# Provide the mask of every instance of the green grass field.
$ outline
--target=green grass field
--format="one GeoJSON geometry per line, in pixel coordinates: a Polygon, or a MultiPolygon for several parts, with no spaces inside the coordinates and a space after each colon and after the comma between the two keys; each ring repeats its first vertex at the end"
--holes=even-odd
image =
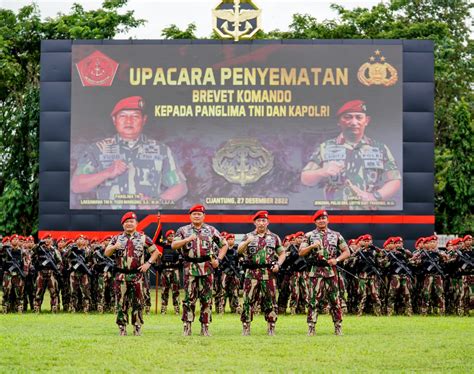
{"type": "Polygon", "coordinates": [[[156,371],[177,372],[181,371],[262,372],[381,372],[474,372],[474,318],[444,317],[345,317],[343,325],[345,336],[334,337],[331,319],[326,315],[320,316],[315,337],[307,337],[305,316],[280,316],[277,325],[277,337],[266,337],[266,324],[262,315],[255,317],[250,338],[241,336],[241,324],[238,315],[214,315],[210,330],[213,336],[209,338],[199,336],[200,323],[193,323],[193,337],[183,337],[180,317],[173,314],[145,316],[145,323],[142,337],[119,337],[113,314],[100,315],[66,314],[51,315],[48,311],[36,316],[30,312],[22,315],[12,314],[0,315],[0,371],[4,373],[41,371],[68,372],[123,372],[156,371]]]}

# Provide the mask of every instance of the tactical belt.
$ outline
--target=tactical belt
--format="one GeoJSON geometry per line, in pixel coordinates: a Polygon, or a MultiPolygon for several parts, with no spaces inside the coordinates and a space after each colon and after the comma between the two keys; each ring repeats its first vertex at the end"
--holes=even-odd
{"type": "Polygon", "coordinates": [[[116,267],[115,272],[119,273],[128,274],[137,274],[141,271],[138,269],[131,269],[117,268],[116,267]]]}
{"type": "Polygon", "coordinates": [[[180,265],[178,264],[171,264],[169,265],[162,265],[162,269],[164,270],[171,269],[176,269],[180,268],[180,265]]]}
{"type": "Polygon", "coordinates": [[[275,265],[273,264],[265,264],[249,263],[245,263],[241,266],[245,269],[250,269],[254,270],[255,269],[260,269],[271,268],[275,265]]]}
{"type": "Polygon", "coordinates": [[[197,258],[193,258],[186,256],[185,255],[184,259],[186,262],[197,263],[201,263],[206,262],[211,260],[211,257],[209,256],[205,256],[197,258]]]}

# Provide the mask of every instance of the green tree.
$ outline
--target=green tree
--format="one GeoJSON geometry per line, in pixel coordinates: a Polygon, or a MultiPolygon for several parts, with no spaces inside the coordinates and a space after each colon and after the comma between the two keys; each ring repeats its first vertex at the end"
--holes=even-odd
{"type": "Polygon", "coordinates": [[[120,9],[127,4],[127,0],[105,0],[99,10],[84,11],[82,6],[75,3],[68,14],[61,14],[43,21],[37,6],[33,4],[20,9],[17,14],[10,10],[0,8],[0,194],[0,233],[16,232],[23,234],[35,233],[38,228],[38,205],[39,195],[38,191],[39,151],[39,87],[40,43],[42,39],[111,39],[117,34],[142,25],[146,21],[135,18],[132,10],[120,14],[120,9]]]}

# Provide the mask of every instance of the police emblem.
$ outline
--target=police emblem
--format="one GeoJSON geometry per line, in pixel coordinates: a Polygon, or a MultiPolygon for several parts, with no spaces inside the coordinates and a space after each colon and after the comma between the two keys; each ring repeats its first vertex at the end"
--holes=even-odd
{"type": "Polygon", "coordinates": [[[380,50],[376,50],[374,53],[376,57],[372,56],[369,58],[370,62],[366,62],[359,68],[357,76],[360,82],[364,85],[368,86],[375,85],[392,86],[397,83],[398,79],[398,73],[396,69],[391,65],[384,60],[386,60],[384,56],[382,56],[380,50]]]}
{"type": "Polygon", "coordinates": [[[228,181],[242,186],[258,181],[264,175],[271,171],[273,167],[274,158],[272,154],[260,144],[257,139],[250,138],[230,139],[221,149],[219,149],[213,159],[213,168],[216,173],[224,177],[228,181]]]}
{"type": "Polygon", "coordinates": [[[100,51],[96,51],[75,64],[83,86],[111,86],[118,68],[118,63],[101,52],[100,51]]]}
{"type": "Polygon", "coordinates": [[[257,31],[261,29],[261,11],[251,0],[234,0],[233,2],[228,0],[223,0],[212,10],[213,22],[213,28],[221,38],[233,38],[235,42],[241,39],[250,39],[257,31]]]}

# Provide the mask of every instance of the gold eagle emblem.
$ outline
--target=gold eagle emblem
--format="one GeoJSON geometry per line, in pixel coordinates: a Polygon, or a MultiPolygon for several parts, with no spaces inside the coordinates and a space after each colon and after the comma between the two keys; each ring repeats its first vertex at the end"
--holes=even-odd
{"type": "Polygon", "coordinates": [[[368,62],[365,63],[359,68],[357,76],[361,84],[368,86],[375,85],[382,85],[387,87],[392,86],[397,83],[398,79],[398,72],[391,64],[387,63],[385,57],[381,55],[381,51],[376,50],[374,55],[378,57],[371,56],[368,62]]]}

